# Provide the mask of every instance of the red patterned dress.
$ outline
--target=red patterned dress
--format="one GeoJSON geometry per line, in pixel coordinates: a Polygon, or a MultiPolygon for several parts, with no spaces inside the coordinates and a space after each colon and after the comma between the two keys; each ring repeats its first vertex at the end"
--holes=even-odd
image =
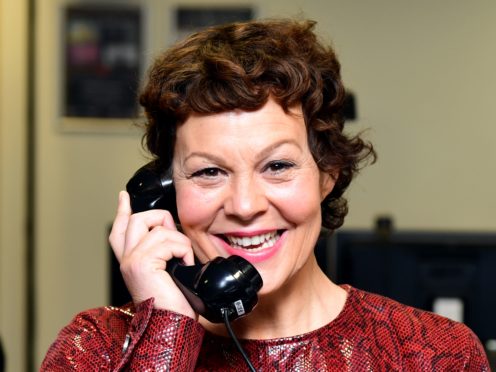
{"type": "MultiPolygon", "coordinates": [[[[267,340],[241,340],[242,344],[256,371],[490,371],[486,355],[477,337],[464,325],[431,313],[412,308],[383,297],[346,286],[342,286],[349,292],[344,308],[337,318],[322,328],[298,336],[267,340]]],[[[191,318],[168,311],[154,309],[151,299],[136,306],[100,308],[79,313],[71,323],[62,330],[50,348],[41,367],[41,371],[123,371],[241,371],[247,368],[239,353],[230,339],[210,334],[191,318]]]]}

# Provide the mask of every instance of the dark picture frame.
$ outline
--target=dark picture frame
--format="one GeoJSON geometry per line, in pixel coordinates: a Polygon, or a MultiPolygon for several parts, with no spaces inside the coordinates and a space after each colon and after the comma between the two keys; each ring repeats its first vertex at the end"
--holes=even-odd
{"type": "MultiPolygon", "coordinates": [[[[66,6],[63,11],[63,77],[61,101],[62,117],[67,118],[91,119],[89,118],[112,119],[134,118],[138,116],[137,93],[142,70],[142,20],[141,9],[137,6],[115,6],[85,5],[80,4],[66,6]]],[[[105,119],[98,122],[105,123],[105,119]]]]}
{"type": "Polygon", "coordinates": [[[234,22],[241,21],[246,21],[253,20],[256,16],[256,11],[252,6],[234,5],[216,5],[202,6],[182,5],[175,9],[174,20],[178,39],[181,38],[191,33],[206,27],[234,22]]]}

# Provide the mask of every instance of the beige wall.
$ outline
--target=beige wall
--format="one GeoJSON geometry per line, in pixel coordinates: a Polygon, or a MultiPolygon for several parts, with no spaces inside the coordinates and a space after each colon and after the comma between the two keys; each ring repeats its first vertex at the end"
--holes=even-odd
{"type": "Polygon", "coordinates": [[[25,180],[26,92],[26,50],[27,20],[26,1],[16,1],[0,0],[0,7],[0,334],[7,357],[7,371],[23,371],[25,356],[23,352],[24,345],[25,295],[24,267],[25,253],[25,195],[25,180]]]}
{"type": "MultiPolygon", "coordinates": [[[[496,2],[489,0],[467,2],[447,0],[432,1],[362,0],[305,1],[268,0],[254,2],[261,17],[302,14],[317,20],[319,32],[336,46],[343,65],[343,75],[347,84],[357,95],[359,120],[348,125],[352,132],[370,127],[367,135],[376,145],[380,157],[378,163],[364,171],[350,190],[351,212],[345,227],[370,227],[374,216],[385,213],[393,215],[399,228],[495,230],[492,212],[496,206],[496,200],[492,192],[496,183],[493,161],[496,157],[496,133],[493,89],[496,85],[496,46],[493,39],[496,34],[496,2]]],[[[140,134],[129,123],[105,133],[85,128],[72,131],[65,130],[58,112],[59,103],[60,65],[58,59],[60,12],[63,0],[39,0],[38,5],[37,46],[37,148],[36,165],[38,181],[36,190],[37,204],[37,352],[38,364],[58,331],[79,310],[107,303],[107,259],[106,227],[113,217],[116,196],[134,169],[145,161],[139,145],[140,134]]],[[[0,228],[1,281],[0,332],[13,335],[15,324],[21,327],[22,298],[7,306],[5,300],[18,290],[22,293],[22,253],[14,248],[12,242],[22,248],[22,198],[8,196],[22,185],[23,151],[14,143],[22,143],[23,129],[12,124],[23,122],[23,112],[14,96],[4,94],[9,75],[5,78],[5,68],[2,64],[0,80],[2,88],[0,120],[1,201],[0,228]],[[8,116],[14,106],[17,117],[8,116]],[[8,323],[13,315],[18,323],[8,323]]],[[[147,40],[145,61],[174,38],[168,10],[178,3],[162,0],[147,0],[147,40]]],[[[15,26],[13,17],[5,17],[1,12],[0,55],[2,63],[14,57],[5,55],[7,42],[22,60],[22,49],[15,49],[13,38],[4,36],[8,25],[21,28],[25,21],[15,26]]],[[[1,1],[3,11],[8,0],[1,1]]],[[[22,345],[18,334],[15,343],[22,345]]],[[[105,126],[101,121],[93,124],[105,126]]],[[[237,3],[225,0],[220,3],[237,3]]]]}
{"type": "Polygon", "coordinates": [[[396,1],[381,0],[372,2],[358,1],[334,1],[328,12],[319,13],[321,24],[327,24],[341,56],[344,77],[349,87],[357,92],[360,118],[357,127],[370,129],[369,135],[377,147],[380,157],[377,164],[364,172],[350,191],[351,211],[347,226],[369,226],[376,213],[393,214],[399,228],[495,230],[496,198],[493,191],[496,185],[495,160],[496,118],[494,89],[496,85],[496,46],[494,39],[496,28],[496,2],[488,0],[468,2],[456,1],[396,1]]]}
{"type": "MultiPolygon", "coordinates": [[[[65,0],[37,1],[38,22],[37,33],[37,45],[44,45],[37,52],[37,139],[38,143],[36,161],[38,185],[36,192],[37,206],[36,224],[37,258],[37,334],[37,363],[39,364],[50,343],[54,340],[59,329],[70,320],[75,313],[83,309],[108,303],[108,264],[107,229],[113,218],[118,191],[124,188],[126,181],[138,166],[145,162],[140,143],[141,133],[135,128],[132,119],[116,124],[98,120],[74,127],[59,116],[61,75],[62,68],[59,58],[61,16],[65,0]]],[[[158,43],[164,44],[156,35],[168,35],[167,22],[160,22],[159,15],[167,13],[161,1],[147,1],[155,7],[147,6],[144,15],[147,21],[144,61],[159,49],[158,43]]],[[[119,1],[126,4],[137,3],[132,1],[119,1]]]]}

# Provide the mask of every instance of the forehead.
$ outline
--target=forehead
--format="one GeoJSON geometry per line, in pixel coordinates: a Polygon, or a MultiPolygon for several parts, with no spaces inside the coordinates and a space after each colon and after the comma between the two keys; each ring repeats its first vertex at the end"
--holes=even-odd
{"type": "Polygon", "coordinates": [[[227,145],[232,141],[236,141],[238,145],[245,143],[256,146],[271,140],[281,140],[286,138],[300,142],[306,143],[306,129],[301,106],[295,106],[286,112],[281,106],[270,98],[265,105],[254,111],[235,110],[214,114],[205,115],[193,114],[182,124],[178,128],[177,133],[176,146],[180,146],[210,143],[220,145],[227,145]]]}

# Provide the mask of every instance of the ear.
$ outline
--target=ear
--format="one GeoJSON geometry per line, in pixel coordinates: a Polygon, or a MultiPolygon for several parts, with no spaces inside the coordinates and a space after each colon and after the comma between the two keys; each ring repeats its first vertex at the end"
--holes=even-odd
{"type": "Polygon", "coordinates": [[[320,188],[321,202],[331,193],[339,176],[339,172],[336,171],[331,174],[323,172],[320,172],[320,188]]]}

